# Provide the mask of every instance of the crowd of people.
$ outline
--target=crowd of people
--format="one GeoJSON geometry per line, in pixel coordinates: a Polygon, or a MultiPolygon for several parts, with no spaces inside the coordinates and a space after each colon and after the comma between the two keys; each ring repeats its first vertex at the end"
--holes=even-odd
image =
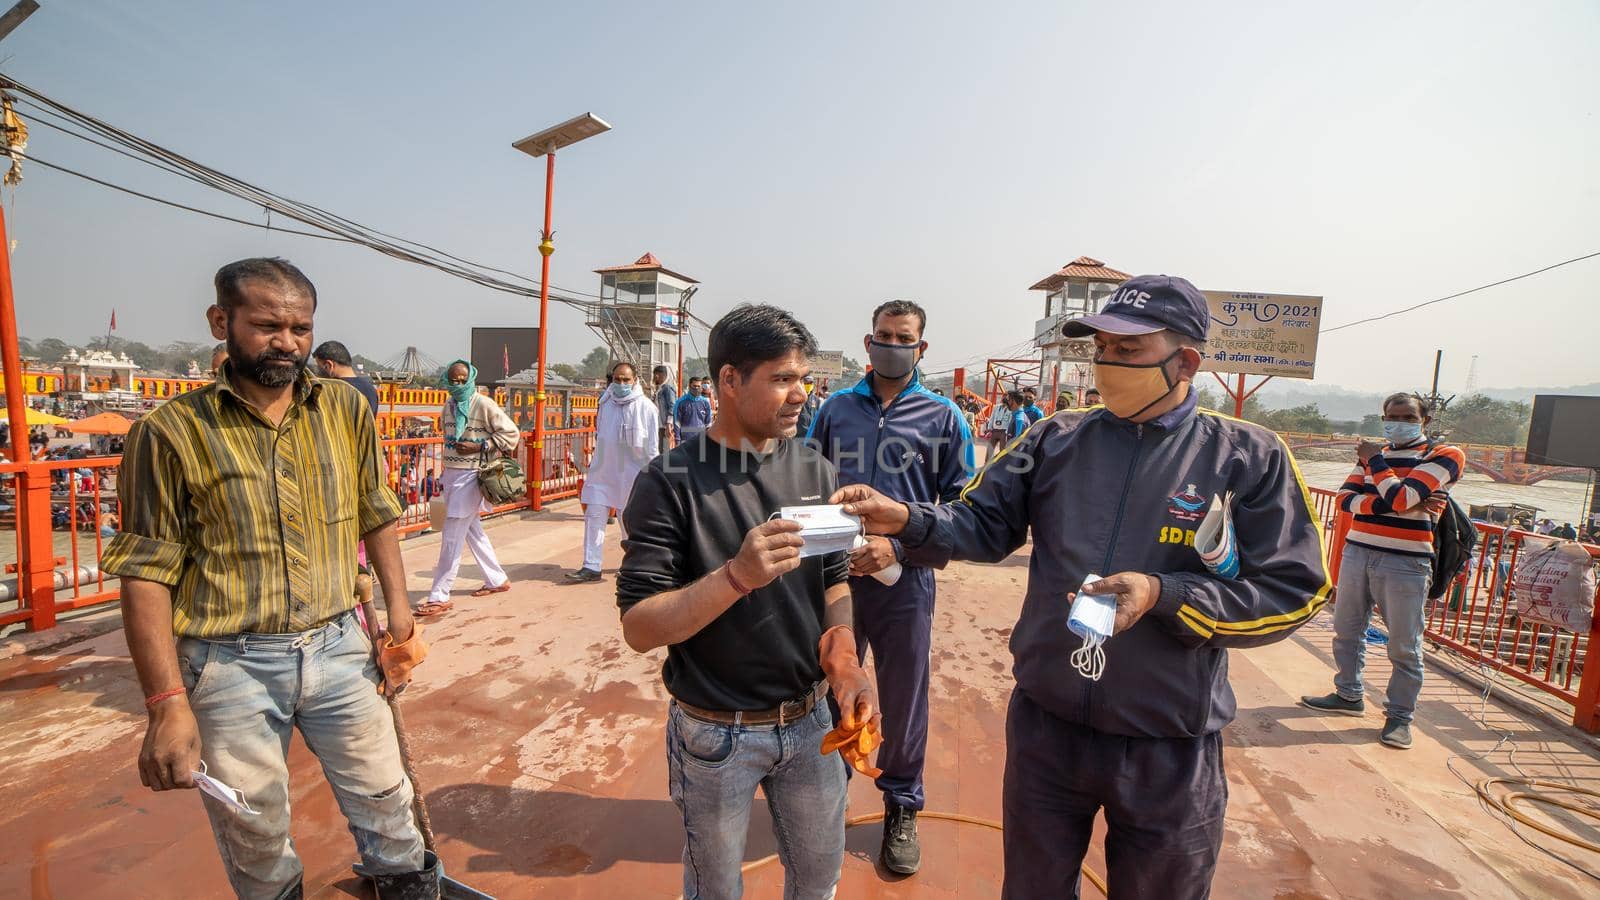
{"type": "MultiPolygon", "coordinates": [[[[879,861],[895,874],[919,871],[938,571],[957,559],[997,563],[1032,539],[1021,612],[1010,639],[1016,685],[1007,710],[1003,789],[1005,897],[1073,895],[1098,814],[1105,815],[1108,882],[1118,896],[1207,897],[1228,805],[1221,730],[1235,715],[1227,653],[1281,641],[1318,613],[1333,593],[1317,515],[1288,448],[1272,431],[1199,408],[1194,388],[1211,322],[1203,295],[1182,277],[1140,276],[1121,284],[1099,313],[1069,321],[1064,336],[1093,339],[1096,391],[1078,408],[1066,394],[1047,417],[1029,388],[1012,390],[980,430],[972,398],[947,398],[921,382],[930,318],[918,303],[896,299],[863,314],[869,374],[829,397],[808,373],[817,342],[800,319],[771,305],[739,305],[710,330],[709,373],[676,392],[664,366],[644,375],[624,361],[610,368],[583,488],[585,539],[573,582],[601,581],[606,530],[616,512],[626,539],[614,586],[623,640],[638,653],[662,649],[669,795],[684,821],[684,896],[740,897],[750,814],[758,788],[772,813],[788,898],[834,897],[843,861],[847,783],[854,774],[872,778],[885,806],[879,861]],[[1196,553],[1194,532],[1211,502],[1229,504],[1235,565],[1227,570],[1196,553]],[[861,533],[811,528],[829,503],[858,518],[861,533]],[[990,441],[992,458],[976,468],[974,430],[990,441]]],[[[474,597],[507,591],[511,583],[483,529],[479,466],[518,449],[519,431],[462,359],[449,365],[442,472],[402,459],[397,483],[443,501],[442,541],[430,592],[412,607],[395,528],[403,507],[380,458],[371,395],[339,343],[310,348],[317,294],[306,275],[283,259],[245,259],[219,269],[207,322],[225,349],[213,385],[170,400],[134,425],[118,484],[127,521],[105,549],[102,568],[122,578],[126,634],[150,721],[138,762],[141,780],[153,790],[193,787],[198,770],[244,792],[257,814],[245,817],[210,795],[204,801],[230,883],[241,897],[299,897],[303,871],[290,838],[287,738],[298,727],[332,787],[380,896],[438,897],[439,861],[425,853],[387,704],[428,654],[419,619],[447,612],[463,550],[470,548],[485,578],[474,597]],[[358,567],[379,582],[387,627],[359,603],[358,567]]],[[[1392,629],[1383,744],[1405,749],[1421,681],[1421,611],[1431,584],[1432,522],[1463,467],[1460,450],[1428,437],[1431,410],[1423,399],[1398,393],[1382,406],[1386,441],[1363,443],[1338,503],[1355,516],[1339,574],[1333,694],[1303,698],[1317,712],[1363,714],[1362,634],[1375,607],[1392,629]]]]}

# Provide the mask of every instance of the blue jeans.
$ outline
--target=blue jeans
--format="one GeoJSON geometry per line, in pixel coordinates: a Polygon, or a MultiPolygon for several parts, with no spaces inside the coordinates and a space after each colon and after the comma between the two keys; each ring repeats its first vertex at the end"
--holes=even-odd
{"type": "Polygon", "coordinates": [[[292,729],[298,727],[309,749],[317,757],[350,828],[363,863],[376,874],[414,873],[423,867],[423,843],[412,817],[412,788],[402,769],[391,713],[376,689],[378,678],[370,643],[353,614],[347,613],[319,629],[297,634],[241,635],[225,640],[179,639],[179,665],[200,732],[201,752],[208,774],[241,791],[258,816],[239,813],[203,794],[204,803],[230,883],[238,897],[276,898],[299,883],[304,872],[290,838],[289,776],[286,759],[292,729]]]}
{"type": "Polygon", "coordinates": [[[818,702],[810,714],[784,726],[714,724],[692,717],[673,702],[668,715],[667,744],[671,798],[683,814],[685,829],[683,896],[689,900],[735,900],[743,895],[742,866],[754,793],[759,784],[768,803],[785,878],[784,900],[829,900],[834,897],[844,855],[844,820],[847,801],[844,763],[838,754],[820,755],[821,738],[833,727],[827,703],[818,702]]]}
{"type": "Polygon", "coordinates": [[[1332,650],[1337,669],[1334,682],[1339,697],[1353,701],[1363,698],[1362,673],[1366,648],[1364,638],[1374,606],[1383,615],[1388,631],[1387,651],[1392,669],[1386,692],[1385,712],[1388,717],[1410,724],[1423,681],[1422,641],[1424,626],[1424,612],[1431,580],[1431,560],[1425,558],[1375,550],[1347,542],[1343,552],[1333,616],[1334,632],[1332,650]]]}

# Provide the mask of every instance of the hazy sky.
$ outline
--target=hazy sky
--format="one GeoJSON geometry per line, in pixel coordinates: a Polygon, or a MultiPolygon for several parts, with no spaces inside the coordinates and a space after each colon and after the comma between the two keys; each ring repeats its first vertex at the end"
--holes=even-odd
{"type": "MultiPolygon", "coordinates": [[[[511,149],[510,141],[588,109],[616,128],[558,157],[553,284],[593,292],[596,266],[629,262],[647,250],[704,283],[694,311],[710,320],[741,300],[768,300],[800,313],[826,346],[858,353],[871,306],[888,297],[916,297],[930,309],[930,369],[1003,351],[1029,338],[1044,303],[1028,286],[1080,254],[1128,271],[1180,273],[1206,288],[1324,295],[1327,327],[1600,249],[1600,4],[1568,3],[681,3],[207,2],[42,0],[42,9],[0,46],[1,70],[46,94],[236,176],[380,228],[534,275],[543,165],[511,149]]],[[[215,267],[238,256],[282,254],[299,263],[320,287],[317,333],[380,360],[413,343],[438,359],[465,352],[470,325],[536,324],[537,306],[357,248],[200,219],[31,165],[20,189],[6,196],[22,334],[79,340],[101,332],[114,305],[122,336],[151,343],[209,339],[201,321],[215,267]]],[[[1458,388],[1475,353],[1482,386],[1560,385],[1600,380],[1594,349],[1599,259],[1421,312],[1324,337],[1317,381],[1370,390],[1421,385],[1442,346],[1446,387],[1458,388]]],[[[150,192],[252,219],[261,211],[36,126],[29,152],[150,192]]],[[[574,361],[599,342],[573,310],[552,311],[552,359],[574,361]]]]}

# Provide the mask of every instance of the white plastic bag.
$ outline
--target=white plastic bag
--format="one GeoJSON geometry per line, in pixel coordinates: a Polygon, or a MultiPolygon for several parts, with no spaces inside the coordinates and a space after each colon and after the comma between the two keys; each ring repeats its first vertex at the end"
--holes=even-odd
{"type": "Polygon", "coordinates": [[[1579,634],[1588,634],[1592,625],[1596,584],[1594,560],[1582,545],[1569,541],[1542,542],[1528,541],[1524,546],[1510,582],[1518,614],[1522,618],[1555,626],[1579,634]]]}

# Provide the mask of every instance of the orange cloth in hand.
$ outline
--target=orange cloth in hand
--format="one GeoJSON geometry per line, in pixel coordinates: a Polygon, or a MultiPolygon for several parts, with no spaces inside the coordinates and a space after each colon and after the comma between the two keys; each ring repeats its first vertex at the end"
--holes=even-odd
{"type": "Polygon", "coordinates": [[[383,636],[383,645],[379,652],[379,663],[384,680],[387,684],[402,687],[409,681],[411,671],[424,660],[427,654],[428,646],[422,639],[422,624],[418,622],[413,625],[413,632],[407,640],[397,644],[391,635],[385,632],[383,636]]]}
{"type": "Polygon", "coordinates": [[[876,778],[882,775],[882,769],[871,766],[868,755],[883,743],[883,738],[875,719],[861,724],[852,730],[842,723],[823,737],[820,753],[824,756],[837,750],[855,770],[868,777],[876,778]]]}

